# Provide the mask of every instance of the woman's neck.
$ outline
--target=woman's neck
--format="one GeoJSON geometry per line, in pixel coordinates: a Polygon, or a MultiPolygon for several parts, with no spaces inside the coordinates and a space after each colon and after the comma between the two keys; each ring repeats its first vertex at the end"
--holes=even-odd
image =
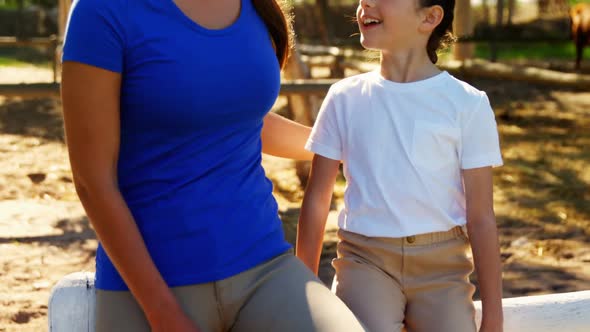
{"type": "Polygon", "coordinates": [[[434,76],[440,73],[442,71],[432,63],[425,51],[412,49],[413,50],[399,52],[381,51],[380,72],[385,79],[396,82],[403,83],[413,82],[423,80],[434,76]]]}

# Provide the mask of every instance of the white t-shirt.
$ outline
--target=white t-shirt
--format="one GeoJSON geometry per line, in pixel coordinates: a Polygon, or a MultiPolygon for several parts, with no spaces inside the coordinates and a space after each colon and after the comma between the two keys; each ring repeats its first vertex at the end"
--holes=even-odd
{"type": "Polygon", "coordinates": [[[339,216],[339,225],[342,229],[373,237],[400,237],[447,230],[466,224],[466,205],[461,170],[481,167],[502,165],[497,128],[493,111],[486,94],[444,72],[422,81],[407,83],[398,83],[386,80],[376,71],[343,79],[331,87],[324,101],[306,147],[310,151],[328,158],[343,161],[347,185],[344,198],[345,204],[339,216]]]}

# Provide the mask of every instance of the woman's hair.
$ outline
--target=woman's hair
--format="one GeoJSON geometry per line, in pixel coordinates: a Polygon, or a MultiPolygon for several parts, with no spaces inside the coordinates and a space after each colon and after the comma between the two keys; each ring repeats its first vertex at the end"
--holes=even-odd
{"type": "Polygon", "coordinates": [[[433,63],[437,63],[438,59],[437,51],[448,47],[455,41],[455,37],[453,35],[453,26],[454,14],[455,0],[418,0],[420,8],[435,6],[436,5],[443,7],[444,12],[444,16],[441,22],[432,33],[427,44],[427,52],[430,59],[433,63]]]}
{"type": "Polygon", "coordinates": [[[291,15],[285,9],[287,8],[286,1],[278,0],[251,0],[258,14],[264,22],[272,39],[273,45],[281,68],[283,68],[289,55],[292,44],[292,38],[291,15]]]}

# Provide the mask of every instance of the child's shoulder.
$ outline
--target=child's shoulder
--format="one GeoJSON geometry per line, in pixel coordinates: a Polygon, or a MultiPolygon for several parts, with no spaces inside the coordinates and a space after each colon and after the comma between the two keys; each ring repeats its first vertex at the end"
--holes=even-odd
{"type": "Polygon", "coordinates": [[[362,90],[362,88],[368,84],[373,81],[375,75],[374,72],[369,72],[350,76],[342,79],[331,86],[330,91],[333,95],[336,95],[345,93],[349,93],[362,90]]]}
{"type": "Polygon", "coordinates": [[[487,97],[485,91],[480,90],[472,85],[453,76],[449,74],[448,77],[448,82],[446,85],[447,93],[455,99],[465,102],[467,104],[480,103],[482,99],[487,97]]]}

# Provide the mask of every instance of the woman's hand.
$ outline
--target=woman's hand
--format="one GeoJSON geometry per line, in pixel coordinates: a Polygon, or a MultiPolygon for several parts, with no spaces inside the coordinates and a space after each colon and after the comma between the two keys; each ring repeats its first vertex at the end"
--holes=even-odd
{"type": "Polygon", "coordinates": [[[170,331],[181,332],[202,332],[193,321],[179,308],[172,312],[168,310],[159,314],[158,317],[148,318],[150,322],[151,330],[154,332],[166,332],[170,331]]]}

